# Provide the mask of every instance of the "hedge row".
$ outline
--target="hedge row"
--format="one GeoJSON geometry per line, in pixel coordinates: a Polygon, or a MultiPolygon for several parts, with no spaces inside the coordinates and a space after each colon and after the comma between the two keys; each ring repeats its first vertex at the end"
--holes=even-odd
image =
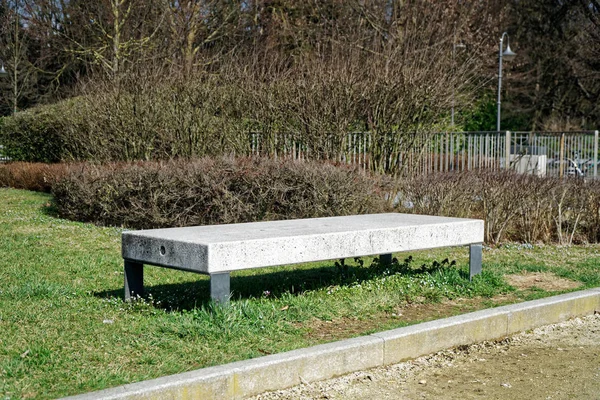
{"type": "Polygon", "coordinates": [[[69,219],[134,228],[151,228],[229,223],[383,212],[390,209],[382,193],[388,183],[384,177],[366,176],[351,168],[307,162],[282,161],[263,159],[204,158],[196,161],[147,162],[112,164],[102,166],[90,165],[72,171],[54,185],[52,190],[60,215],[69,219]]]}
{"type": "Polygon", "coordinates": [[[100,84],[89,93],[49,105],[38,106],[2,119],[0,127],[0,142],[4,147],[4,154],[16,161],[39,162],[47,163],[79,161],[109,162],[145,160],[165,160],[177,158],[193,158],[247,152],[249,147],[248,128],[244,119],[231,113],[241,112],[235,107],[249,102],[240,101],[236,88],[225,84],[216,79],[166,82],[152,82],[140,79],[134,82],[124,82],[126,88],[100,84]]]}
{"type": "Polygon", "coordinates": [[[63,163],[52,164],[42,163],[16,162],[11,162],[7,163],[0,163],[0,187],[9,187],[28,190],[44,192],[50,192],[54,183],[67,175],[71,170],[84,167],[81,163],[75,163],[71,164],[63,163]]]}
{"type": "Polygon", "coordinates": [[[35,162],[86,161],[102,162],[152,160],[250,154],[250,132],[259,132],[261,151],[271,154],[284,142],[282,135],[297,142],[310,143],[310,157],[314,159],[340,159],[348,132],[370,131],[372,135],[371,165],[375,168],[385,168],[385,159],[391,148],[412,143],[414,134],[438,131],[444,127],[443,117],[448,111],[449,89],[444,85],[430,85],[431,81],[457,80],[451,86],[462,86],[454,74],[448,74],[442,66],[445,60],[439,57],[428,62],[422,59],[412,68],[404,68],[402,63],[392,65],[384,59],[377,60],[351,51],[346,61],[333,59],[330,64],[315,60],[296,60],[290,66],[275,59],[261,72],[248,65],[227,64],[217,73],[201,73],[189,75],[167,74],[149,68],[112,80],[96,79],[80,86],[78,96],[52,104],[35,107],[5,118],[0,126],[0,142],[13,160],[35,162]],[[375,74],[364,66],[365,61],[382,74],[375,74]],[[385,138],[391,132],[397,140],[392,144],[385,138]]]}
{"type": "Polygon", "coordinates": [[[54,105],[42,106],[18,113],[14,116],[1,118],[0,142],[3,146],[3,154],[13,160],[19,161],[51,163],[73,159],[67,155],[69,142],[68,138],[67,123],[70,119],[70,113],[66,112],[73,104],[72,100],[54,105]]]}
{"type": "Polygon", "coordinates": [[[485,242],[498,243],[504,241],[573,243],[600,242],[600,182],[569,179],[542,178],[510,172],[476,171],[423,176],[395,181],[385,176],[368,175],[348,167],[317,163],[259,159],[205,158],[194,161],[112,163],[103,165],[83,164],[45,164],[11,163],[0,166],[0,185],[26,189],[48,191],[51,187],[61,216],[76,220],[134,228],[149,228],[355,214],[391,211],[485,219],[485,242]]]}
{"type": "Polygon", "coordinates": [[[542,178],[505,171],[480,171],[440,174],[424,177],[417,177],[399,182],[401,195],[397,207],[397,211],[425,214],[461,217],[480,218],[485,220],[485,240],[489,243],[498,243],[504,241],[514,241],[531,243],[542,242],[556,242],[564,244],[592,242],[596,243],[600,241],[600,181],[586,181],[576,178],[567,179],[549,178],[542,178]]]}

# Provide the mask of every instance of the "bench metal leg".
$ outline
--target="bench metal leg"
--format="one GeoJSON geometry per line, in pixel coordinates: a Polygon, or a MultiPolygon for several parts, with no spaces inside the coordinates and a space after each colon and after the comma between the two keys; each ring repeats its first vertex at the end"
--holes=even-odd
{"type": "Polygon", "coordinates": [[[226,273],[220,273],[210,274],[210,290],[211,298],[216,302],[222,304],[228,304],[230,297],[230,275],[227,271],[226,273]]]}
{"type": "Polygon", "coordinates": [[[473,277],[478,274],[482,272],[482,244],[470,244],[470,266],[469,277],[471,281],[473,277]]]}
{"type": "Polygon", "coordinates": [[[125,301],[130,301],[133,297],[138,296],[144,296],[143,277],[143,264],[138,262],[128,261],[130,260],[124,260],[124,295],[125,301]]]}
{"type": "Polygon", "coordinates": [[[390,253],[388,254],[381,254],[379,258],[382,265],[388,265],[392,263],[392,254],[390,253]]]}

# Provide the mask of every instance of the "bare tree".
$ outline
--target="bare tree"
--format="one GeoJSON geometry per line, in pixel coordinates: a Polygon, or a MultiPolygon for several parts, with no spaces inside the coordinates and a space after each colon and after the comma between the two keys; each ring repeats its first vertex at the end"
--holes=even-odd
{"type": "Polygon", "coordinates": [[[227,52],[227,38],[231,38],[232,32],[239,17],[241,7],[238,3],[218,0],[193,0],[184,2],[178,1],[169,1],[167,13],[170,31],[169,40],[173,49],[174,59],[181,59],[183,70],[188,77],[196,69],[201,69],[209,66],[220,57],[222,53],[227,52]]]}
{"type": "Polygon", "coordinates": [[[572,1],[548,0],[538,1],[529,0],[510,2],[513,10],[511,23],[515,26],[515,34],[511,40],[517,40],[520,48],[518,61],[511,69],[513,73],[512,80],[519,84],[509,86],[507,106],[507,117],[520,118],[525,121],[520,129],[596,129],[600,121],[600,108],[597,103],[600,98],[599,72],[600,38],[599,32],[600,8],[597,1],[572,1]]]}
{"type": "Polygon", "coordinates": [[[35,102],[36,94],[34,86],[36,82],[38,70],[35,64],[35,60],[31,60],[31,54],[30,50],[31,42],[24,15],[23,3],[18,0],[3,0],[0,6],[2,10],[2,48],[4,64],[8,73],[6,78],[10,86],[10,107],[12,114],[18,111],[21,104],[27,105],[28,103],[35,102]]]}
{"type": "Polygon", "coordinates": [[[154,38],[161,26],[162,21],[155,18],[145,18],[151,15],[156,18],[156,2],[143,2],[139,0],[104,0],[96,2],[89,2],[77,1],[68,3],[72,28],[61,32],[70,41],[70,46],[66,49],[88,64],[99,67],[108,76],[112,79],[116,79],[130,67],[145,58],[147,52],[151,52],[154,38]]]}

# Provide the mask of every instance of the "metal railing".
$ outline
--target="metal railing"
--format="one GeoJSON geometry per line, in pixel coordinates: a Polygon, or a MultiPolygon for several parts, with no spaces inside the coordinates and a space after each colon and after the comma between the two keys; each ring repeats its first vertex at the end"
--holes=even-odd
{"type": "Polygon", "coordinates": [[[598,177],[598,131],[558,132],[493,132],[461,132],[421,133],[409,135],[385,135],[366,132],[355,132],[342,135],[320,137],[313,140],[305,140],[290,134],[272,135],[268,137],[255,133],[250,134],[250,154],[279,158],[327,160],[356,165],[363,169],[400,175],[424,175],[439,172],[485,169],[513,169],[525,173],[532,173],[542,176],[575,176],[598,177]]]}
{"type": "Polygon", "coordinates": [[[546,175],[562,177],[569,176],[575,176],[598,177],[598,131],[581,131],[579,132],[515,132],[511,134],[511,153],[529,156],[545,156],[546,162],[546,175]]]}

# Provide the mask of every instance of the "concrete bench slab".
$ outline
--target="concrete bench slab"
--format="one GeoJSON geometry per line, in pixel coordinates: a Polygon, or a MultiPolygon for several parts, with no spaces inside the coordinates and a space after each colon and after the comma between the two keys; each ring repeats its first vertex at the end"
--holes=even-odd
{"type": "Polygon", "coordinates": [[[226,301],[229,295],[229,273],[238,270],[373,255],[383,255],[382,260],[391,262],[391,253],[442,247],[470,245],[470,276],[481,272],[481,245],[484,235],[484,224],[481,220],[393,213],[348,216],[189,227],[122,232],[122,255],[125,261],[125,298],[143,294],[143,263],[211,275],[211,297],[218,301],[226,301]]]}

